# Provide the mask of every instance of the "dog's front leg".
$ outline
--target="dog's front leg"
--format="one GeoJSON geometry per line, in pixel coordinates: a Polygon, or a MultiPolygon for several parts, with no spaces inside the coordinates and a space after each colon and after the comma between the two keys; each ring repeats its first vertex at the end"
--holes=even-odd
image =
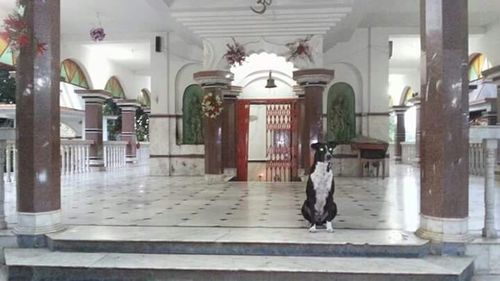
{"type": "Polygon", "coordinates": [[[326,223],[326,227],[328,232],[333,232],[332,221],[327,221],[326,223]]]}
{"type": "Polygon", "coordinates": [[[317,224],[313,224],[309,229],[309,232],[313,233],[317,232],[316,225],[317,224]]]}

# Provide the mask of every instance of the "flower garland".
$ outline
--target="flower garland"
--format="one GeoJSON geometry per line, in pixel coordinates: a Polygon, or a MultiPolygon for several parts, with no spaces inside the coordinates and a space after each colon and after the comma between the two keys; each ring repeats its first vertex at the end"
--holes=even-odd
{"type": "Polygon", "coordinates": [[[246,52],[244,47],[240,44],[233,38],[232,39],[234,44],[226,44],[226,45],[228,49],[224,56],[229,65],[235,66],[237,62],[240,66],[245,61],[246,57],[246,52]]]}
{"type": "Polygon", "coordinates": [[[304,59],[308,59],[310,62],[314,62],[312,54],[312,49],[309,44],[309,42],[312,37],[311,34],[304,39],[299,39],[293,42],[289,43],[286,44],[286,46],[289,50],[288,49],[287,61],[294,60],[298,58],[304,59]]]}
{"type": "MultiPolygon", "coordinates": [[[[14,53],[18,53],[20,49],[30,44],[29,28],[24,18],[25,12],[25,6],[21,5],[18,0],[17,4],[16,9],[4,19],[2,36],[8,38],[11,48],[14,53]]],[[[47,51],[47,44],[39,41],[36,37],[33,37],[34,43],[34,47],[37,54],[42,55],[47,51]]]]}
{"type": "Polygon", "coordinates": [[[212,93],[209,93],[203,96],[202,105],[202,109],[204,116],[213,119],[217,118],[221,113],[223,109],[223,103],[221,97],[212,93]]]}

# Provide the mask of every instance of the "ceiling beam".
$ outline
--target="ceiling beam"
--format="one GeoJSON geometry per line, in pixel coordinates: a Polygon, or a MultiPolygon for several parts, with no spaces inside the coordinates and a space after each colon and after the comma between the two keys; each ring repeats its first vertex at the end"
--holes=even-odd
{"type": "Polygon", "coordinates": [[[323,28],[328,27],[330,28],[335,26],[335,23],[321,24],[316,23],[310,24],[269,24],[253,23],[243,24],[237,23],[239,24],[234,24],[230,26],[225,26],[221,25],[217,26],[207,26],[187,27],[193,30],[199,31],[210,30],[222,30],[245,29],[281,29],[286,28],[290,29],[311,28],[323,28]]]}
{"type": "MultiPolygon", "coordinates": [[[[285,15],[289,15],[294,16],[302,14],[315,15],[324,14],[328,15],[333,14],[346,14],[351,12],[353,8],[347,7],[341,7],[337,8],[331,8],[309,9],[286,9],[274,10],[267,13],[272,14],[278,16],[285,15]]],[[[224,9],[212,12],[208,11],[198,11],[182,12],[178,12],[172,11],[171,15],[176,18],[197,17],[218,17],[222,15],[242,16],[251,15],[253,11],[249,10],[225,11],[224,9]]],[[[254,14],[256,16],[260,16],[255,14],[254,14]]]]}
{"type": "Polygon", "coordinates": [[[312,18],[319,19],[340,19],[345,18],[347,14],[340,14],[317,14],[313,16],[309,14],[281,15],[278,16],[272,15],[257,16],[253,15],[246,15],[239,16],[237,15],[225,14],[203,17],[199,16],[185,17],[175,17],[180,22],[197,22],[204,21],[208,22],[225,20],[229,21],[250,20],[278,20],[287,19],[304,20],[308,20],[312,18]]]}
{"type": "Polygon", "coordinates": [[[252,28],[246,27],[248,28],[244,28],[232,30],[194,30],[193,32],[196,34],[208,34],[231,33],[235,34],[246,33],[270,32],[278,33],[290,31],[291,32],[299,33],[303,33],[307,34],[309,32],[326,32],[331,28],[327,27],[307,28],[271,28],[273,27],[267,28],[252,28]]]}
{"type": "Polygon", "coordinates": [[[254,24],[256,23],[264,25],[266,24],[273,25],[298,24],[314,24],[312,23],[321,24],[326,24],[337,23],[341,21],[341,18],[330,18],[324,19],[318,18],[320,19],[310,19],[306,22],[300,19],[279,19],[273,20],[261,19],[257,19],[244,20],[240,19],[236,22],[229,20],[220,19],[209,22],[202,22],[198,21],[188,22],[183,22],[183,25],[190,28],[205,27],[211,27],[209,26],[218,27],[238,24],[239,25],[250,24],[254,24]]]}
{"type": "Polygon", "coordinates": [[[272,32],[242,33],[235,34],[233,33],[207,34],[200,34],[199,36],[202,38],[219,38],[242,37],[270,37],[291,36],[297,36],[318,35],[322,35],[326,34],[326,31],[310,32],[289,31],[285,32],[278,32],[270,31],[272,32]]]}

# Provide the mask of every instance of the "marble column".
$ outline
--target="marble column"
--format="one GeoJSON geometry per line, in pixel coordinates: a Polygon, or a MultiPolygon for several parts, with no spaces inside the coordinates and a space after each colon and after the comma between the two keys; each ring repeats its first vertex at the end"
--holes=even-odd
{"type": "Polygon", "coordinates": [[[307,175],[309,173],[309,169],[312,163],[312,159],[313,155],[310,146],[313,143],[325,141],[323,127],[323,94],[325,86],[334,78],[334,71],[325,69],[304,69],[304,70],[293,71],[293,78],[304,90],[304,102],[305,106],[303,122],[301,125],[303,131],[301,148],[302,150],[302,165],[307,175]]]}
{"type": "Polygon", "coordinates": [[[120,107],[121,111],[122,123],[122,128],[121,132],[122,140],[127,142],[126,151],[126,163],[137,163],[137,140],[135,127],[136,119],[136,112],[140,105],[136,100],[119,100],[115,103],[120,107]]]}
{"type": "MultiPolygon", "coordinates": [[[[208,183],[218,183],[223,182],[224,178],[222,151],[222,130],[224,113],[222,113],[215,118],[210,118],[204,115],[204,136],[205,158],[205,177],[208,183]]],[[[223,92],[228,90],[233,79],[233,75],[231,72],[219,70],[208,70],[194,73],[194,79],[204,90],[205,95],[211,93],[216,96],[223,98],[223,92]]]]}
{"type": "Polygon", "coordinates": [[[407,102],[410,102],[415,108],[415,118],[416,122],[415,131],[415,157],[414,161],[418,164],[420,163],[420,153],[421,133],[421,124],[420,126],[421,120],[421,100],[419,96],[417,96],[412,98],[407,102]]]}
{"type": "Polygon", "coordinates": [[[292,88],[297,98],[297,107],[298,113],[297,111],[298,116],[297,120],[298,124],[297,125],[299,134],[297,139],[298,145],[298,153],[297,157],[298,171],[298,177],[302,178],[303,181],[307,180],[307,174],[308,174],[305,170],[303,165],[304,163],[303,159],[304,157],[302,153],[306,151],[302,149],[303,140],[307,139],[306,137],[306,133],[304,129],[305,111],[305,95],[304,88],[298,85],[297,85],[292,88]]]}
{"type": "Polygon", "coordinates": [[[421,222],[417,233],[420,237],[431,240],[437,253],[452,254],[459,253],[460,249],[452,247],[450,243],[460,243],[468,240],[468,184],[469,180],[468,161],[469,132],[468,127],[468,13],[467,0],[421,0],[421,42],[422,50],[421,127],[420,159],[421,163],[421,222]]]}
{"type": "Polygon", "coordinates": [[[485,208],[485,212],[484,227],[482,231],[483,237],[490,238],[497,238],[498,236],[495,226],[495,173],[497,153],[498,143],[498,139],[484,139],[483,142],[485,177],[485,190],[484,194],[485,208]]]}
{"type": "Polygon", "coordinates": [[[405,141],[406,134],[405,127],[405,114],[408,108],[408,106],[401,105],[399,106],[393,106],[392,108],[394,112],[396,115],[396,120],[395,143],[395,149],[394,154],[396,162],[401,162],[402,160],[402,150],[401,143],[405,141]]]}
{"type": "Polygon", "coordinates": [[[231,86],[229,90],[223,91],[223,95],[224,109],[222,113],[223,115],[222,140],[223,153],[222,157],[224,173],[229,176],[236,176],[236,129],[236,105],[237,99],[241,92],[243,88],[236,86],[231,86]]]}
{"type": "Polygon", "coordinates": [[[61,222],[61,198],[60,177],[61,173],[60,146],[60,115],[59,98],[60,62],[60,0],[42,1],[21,0],[20,4],[26,8],[24,17],[27,27],[27,38],[37,38],[39,42],[31,39],[21,50],[17,61],[16,114],[16,140],[18,151],[17,205],[18,217],[15,231],[17,235],[18,243],[21,247],[30,247],[45,246],[44,234],[61,230],[64,228],[61,222]],[[37,53],[38,43],[45,43],[45,52],[37,53]]]}
{"type": "Polygon", "coordinates": [[[109,92],[102,90],[76,90],[75,92],[83,98],[85,102],[85,139],[93,141],[89,149],[89,168],[93,171],[105,171],[104,158],[103,133],[102,123],[103,115],[102,113],[104,104],[106,100],[112,98],[112,96],[109,92]]]}

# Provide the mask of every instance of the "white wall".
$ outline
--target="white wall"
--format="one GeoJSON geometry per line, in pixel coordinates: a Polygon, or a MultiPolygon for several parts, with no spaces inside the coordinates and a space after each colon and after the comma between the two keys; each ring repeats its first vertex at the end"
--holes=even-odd
{"type": "Polygon", "coordinates": [[[87,73],[92,89],[103,89],[111,76],[116,76],[120,81],[125,92],[126,98],[134,100],[143,88],[151,89],[151,81],[149,76],[143,75],[136,75],[131,71],[109,60],[103,55],[98,52],[95,48],[91,49],[85,45],[74,43],[67,43],[61,42],[61,61],[65,59],[72,59],[79,63],[87,73]]]}
{"type": "Polygon", "coordinates": [[[481,35],[472,36],[469,41],[469,54],[479,52],[485,54],[488,59],[489,59],[493,66],[500,65],[500,20],[494,24],[488,27],[486,33],[481,35]]]}
{"type": "MultiPolygon", "coordinates": [[[[389,110],[388,106],[389,102],[388,87],[389,65],[389,60],[388,56],[389,52],[388,43],[390,30],[382,28],[357,28],[353,34],[350,40],[346,42],[338,44],[329,50],[324,55],[324,67],[335,70],[335,77],[332,83],[341,82],[349,83],[353,88],[355,92],[356,102],[356,112],[365,116],[357,119],[358,133],[368,136],[384,140],[388,140],[388,116],[378,116],[370,115],[370,113],[387,113],[389,110]]],[[[324,105],[326,102],[327,86],[324,97],[324,105]]]]}

